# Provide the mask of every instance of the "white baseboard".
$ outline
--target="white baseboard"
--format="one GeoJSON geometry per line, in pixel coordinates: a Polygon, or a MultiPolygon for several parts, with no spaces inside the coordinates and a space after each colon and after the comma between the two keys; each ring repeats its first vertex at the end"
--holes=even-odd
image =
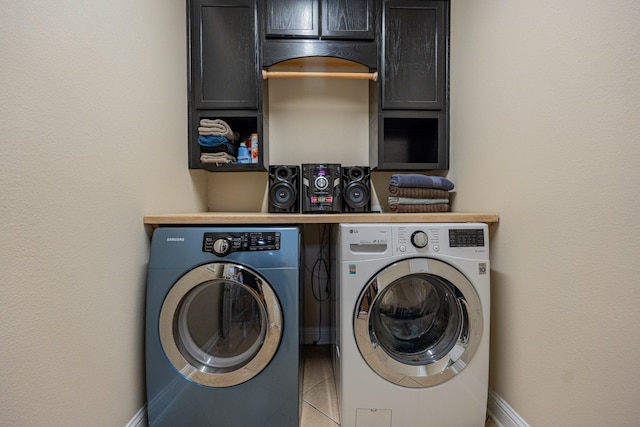
{"type": "Polygon", "coordinates": [[[495,423],[497,427],[530,427],[528,423],[501,397],[491,389],[489,389],[487,410],[489,415],[495,423]]]}
{"type": "Polygon", "coordinates": [[[324,327],[320,328],[315,327],[311,328],[303,328],[303,342],[305,345],[314,344],[331,344],[331,338],[333,334],[333,329],[329,327],[324,327]]]}
{"type": "Polygon", "coordinates": [[[137,412],[131,420],[127,423],[125,427],[147,427],[148,423],[146,411],[146,405],[143,405],[137,412]]]}

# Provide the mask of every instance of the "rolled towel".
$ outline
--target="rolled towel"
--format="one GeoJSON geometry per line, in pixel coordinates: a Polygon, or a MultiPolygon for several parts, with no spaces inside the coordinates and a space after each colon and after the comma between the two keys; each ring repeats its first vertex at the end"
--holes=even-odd
{"type": "Polygon", "coordinates": [[[454,184],[446,178],[442,177],[417,174],[393,174],[390,179],[390,186],[405,187],[432,188],[450,191],[454,188],[454,184]]]}
{"type": "Polygon", "coordinates": [[[389,188],[389,192],[392,196],[401,197],[424,198],[449,198],[449,191],[444,190],[429,188],[405,187],[400,187],[391,185],[389,188]]]}
{"type": "Polygon", "coordinates": [[[396,205],[400,204],[409,205],[421,205],[444,204],[449,204],[449,198],[435,199],[416,198],[398,197],[389,197],[388,200],[389,205],[396,205]]]}
{"type": "Polygon", "coordinates": [[[449,212],[449,204],[431,204],[427,205],[401,204],[397,204],[395,205],[390,205],[390,210],[395,213],[434,213],[449,212]]]}

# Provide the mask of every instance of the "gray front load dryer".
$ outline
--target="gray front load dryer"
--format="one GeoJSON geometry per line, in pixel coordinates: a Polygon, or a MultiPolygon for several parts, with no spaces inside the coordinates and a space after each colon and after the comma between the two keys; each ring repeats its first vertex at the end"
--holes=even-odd
{"type": "Polygon", "coordinates": [[[300,230],[296,227],[162,227],[155,230],[152,239],[147,284],[145,341],[148,422],[150,426],[295,427],[299,426],[301,394],[301,305],[300,230]]]}

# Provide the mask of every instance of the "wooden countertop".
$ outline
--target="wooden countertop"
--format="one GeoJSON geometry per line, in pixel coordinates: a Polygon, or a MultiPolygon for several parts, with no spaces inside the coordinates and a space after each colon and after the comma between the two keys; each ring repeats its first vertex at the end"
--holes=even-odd
{"type": "Polygon", "coordinates": [[[299,224],[322,223],[405,223],[480,222],[490,225],[498,223],[499,218],[497,213],[431,213],[425,214],[415,213],[374,213],[324,214],[283,214],[261,213],[231,212],[204,212],[200,213],[166,214],[144,215],[144,223],[155,227],[171,225],[211,225],[234,224],[299,224]]]}

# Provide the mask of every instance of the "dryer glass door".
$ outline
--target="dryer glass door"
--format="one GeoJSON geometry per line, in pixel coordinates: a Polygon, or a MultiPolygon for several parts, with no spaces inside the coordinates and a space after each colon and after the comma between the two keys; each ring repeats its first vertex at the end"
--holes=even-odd
{"type": "Polygon", "coordinates": [[[164,351],[175,368],[184,376],[194,382],[211,387],[228,387],[248,381],[264,369],[275,354],[281,338],[282,326],[282,311],[274,292],[265,279],[246,267],[231,263],[211,263],[193,269],[176,282],[168,294],[162,307],[160,317],[160,337],[164,351]]]}
{"type": "Polygon", "coordinates": [[[457,269],[442,261],[426,258],[414,258],[400,261],[385,268],[368,282],[359,297],[354,316],[354,328],[356,341],[361,354],[372,369],[385,379],[402,386],[418,388],[429,387],[444,382],[457,374],[469,363],[479,344],[482,333],[483,320],[479,297],[470,281],[457,269]]]}

